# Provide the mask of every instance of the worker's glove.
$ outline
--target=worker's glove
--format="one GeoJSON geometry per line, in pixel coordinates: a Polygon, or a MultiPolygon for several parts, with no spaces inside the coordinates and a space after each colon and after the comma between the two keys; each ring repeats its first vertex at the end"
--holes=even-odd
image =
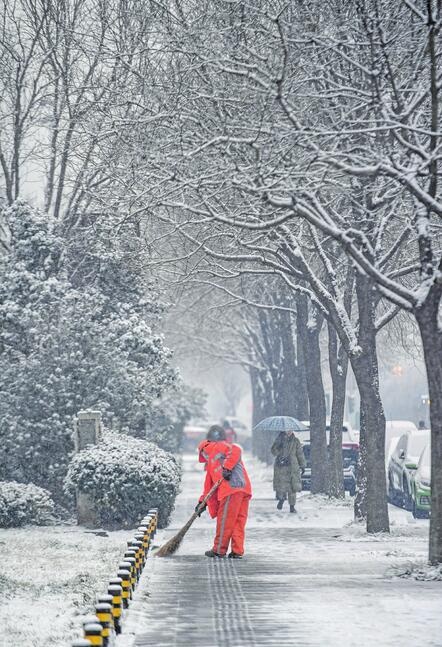
{"type": "Polygon", "coordinates": [[[232,474],[232,470],[225,468],[223,468],[222,471],[223,478],[227,481],[229,481],[231,478],[232,474]]]}
{"type": "Polygon", "coordinates": [[[197,512],[199,517],[200,517],[202,513],[206,510],[207,504],[207,503],[202,504],[200,501],[196,506],[195,508],[195,512],[197,512]]]}

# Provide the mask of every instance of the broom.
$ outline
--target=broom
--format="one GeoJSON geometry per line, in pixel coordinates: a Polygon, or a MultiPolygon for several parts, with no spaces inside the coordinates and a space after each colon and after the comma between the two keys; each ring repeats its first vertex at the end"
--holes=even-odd
{"type": "Polygon", "coordinates": [[[187,522],[179,532],[156,551],[154,556],[166,557],[175,553],[179,547],[184,537],[197,517],[198,517],[202,509],[217,489],[223,480],[221,477],[213,486],[200,503],[198,507],[187,522]]]}

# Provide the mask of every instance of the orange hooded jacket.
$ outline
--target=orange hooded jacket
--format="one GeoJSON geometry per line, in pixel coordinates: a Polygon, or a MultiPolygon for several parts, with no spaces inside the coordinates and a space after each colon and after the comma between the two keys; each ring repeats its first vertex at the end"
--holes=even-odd
{"type": "Polygon", "coordinates": [[[207,505],[210,516],[213,518],[217,516],[219,501],[232,494],[242,492],[247,496],[251,497],[252,493],[250,481],[247,473],[241,458],[241,450],[239,446],[223,441],[215,441],[203,440],[199,446],[199,462],[206,463],[206,475],[203,493],[200,498],[200,502],[205,497],[212,487],[222,476],[222,469],[223,467],[232,471],[232,475],[229,481],[223,480],[215,493],[209,500],[207,505]]]}

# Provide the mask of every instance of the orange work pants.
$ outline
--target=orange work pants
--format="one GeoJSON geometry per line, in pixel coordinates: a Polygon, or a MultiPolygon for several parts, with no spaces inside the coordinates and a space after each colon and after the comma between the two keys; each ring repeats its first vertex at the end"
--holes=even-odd
{"type": "Polygon", "coordinates": [[[237,554],[244,555],[245,526],[247,521],[250,496],[241,491],[230,495],[220,500],[217,516],[216,536],[215,537],[213,551],[222,555],[226,554],[230,541],[232,551],[237,554]]]}

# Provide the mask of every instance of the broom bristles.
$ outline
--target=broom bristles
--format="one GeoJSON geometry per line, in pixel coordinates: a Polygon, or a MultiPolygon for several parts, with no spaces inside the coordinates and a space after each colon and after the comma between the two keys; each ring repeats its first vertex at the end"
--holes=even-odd
{"type": "Polygon", "coordinates": [[[196,512],[191,518],[176,535],[169,540],[161,547],[156,551],[155,556],[164,557],[174,554],[178,549],[181,544],[184,537],[188,531],[197,516],[196,512]]]}
{"type": "MultiPolygon", "coordinates": [[[[155,556],[162,557],[170,556],[176,552],[181,544],[184,537],[197,517],[198,517],[198,511],[195,511],[187,522],[176,535],[169,540],[155,552],[155,556]]],[[[219,486],[223,479],[216,482],[204,499],[200,502],[200,508],[209,500],[219,486]]]]}

